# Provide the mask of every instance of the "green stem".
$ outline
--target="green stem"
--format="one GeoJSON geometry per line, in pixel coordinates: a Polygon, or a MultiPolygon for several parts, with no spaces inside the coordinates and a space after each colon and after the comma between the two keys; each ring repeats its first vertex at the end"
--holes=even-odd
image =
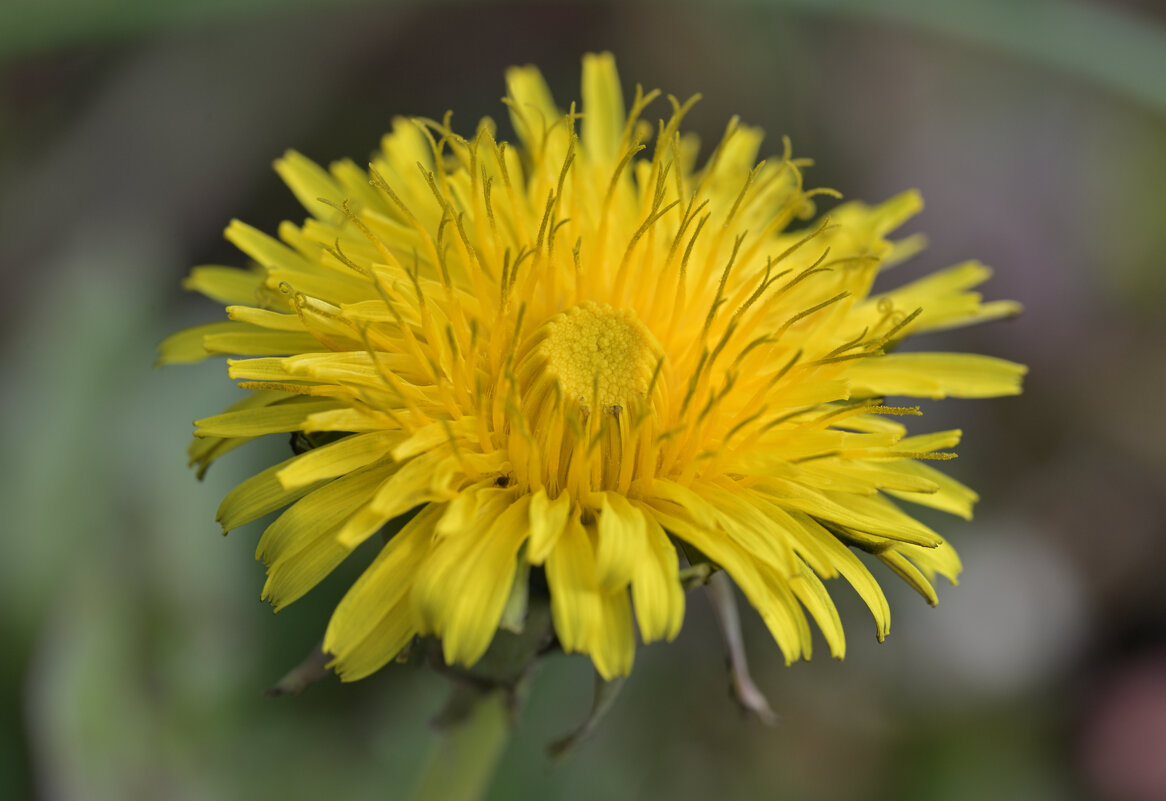
{"type": "Polygon", "coordinates": [[[508,742],[511,730],[511,714],[506,691],[494,690],[481,695],[467,711],[465,715],[445,728],[440,739],[433,750],[412,797],[414,801],[478,801],[485,797],[498,762],[508,742]]]}

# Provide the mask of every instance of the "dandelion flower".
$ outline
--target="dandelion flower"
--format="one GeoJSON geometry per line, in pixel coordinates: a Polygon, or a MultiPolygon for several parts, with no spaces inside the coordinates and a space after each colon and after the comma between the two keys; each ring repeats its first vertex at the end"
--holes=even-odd
{"type": "Polygon", "coordinates": [[[445,120],[397,119],[367,171],[346,160],[324,169],[292,151],[274,166],[310,215],[301,227],[284,221],[276,239],[234,220],[225,236],[255,263],[251,269],[209,266],[194,268],[185,285],[225,305],[228,320],[188,329],[162,343],[162,362],[184,362],[226,353],[229,375],[250,394],[221,414],[198,421],[190,457],[202,470],[224,453],[261,435],[288,434],[309,448],[239,484],[223,501],[218,520],[229,530],[283,508],[257,543],[268,572],[263,595],[279,610],[302,596],[391,520],[399,527],[335,608],[322,644],[342,679],[359,679],[387,664],[418,634],[437,637],[448,664],[474,665],[502,625],[519,625],[531,575],[545,575],[555,636],[564,651],[587,653],[604,679],[629,673],[636,642],[674,639],[686,613],[681,571],[691,565],[724,569],[763,619],[788,662],[811,656],[811,618],[836,658],[846,650],[842,625],[824,580],[844,578],[870,607],[879,639],[889,631],[889,606],[867,563],[881,562],[934,603],[933,577],[955,578],[961,566],[951,545],[899,505],[905,500],[968,518],[977,495],[930,464],[949,457],[960,431],[908,435],[901,418],[919,409],[887,406],[886,396],[981,398],[1019,393],[1023,366],[982,355],[893,351],[906,336],[1013,315],[1014,302],[984,302],[975,290],[990,270],[970,261],[885,292],[871,291],[877,274],[920,250],[917,238],[886,238],[922,204],[912,191],[873,206],[848,201],[815,220],[815,197],[836,193],[803,187],[804,162],[790,154],[757,163],[762,133],[733,120],[705,160],[680,124],[692,104],[671,99],[668,119],[649,125],[643,112],[659,93],[639,90],[627,108],[612,58],[605,54],[584,58],[581,107],[559,108],[533,66],[509,70],[507,104],[517,143],[500,142],[489,118],[464,138],[445,120]]]}

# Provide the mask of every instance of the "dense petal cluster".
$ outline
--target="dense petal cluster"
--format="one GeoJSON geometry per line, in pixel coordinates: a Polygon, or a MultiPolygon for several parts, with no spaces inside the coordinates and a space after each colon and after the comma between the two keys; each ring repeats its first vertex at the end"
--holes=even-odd
{"type": "Polygon", "coordinates": [[[705,562],[725,570],[766,623],[788,661],[810,656],[812,617],[836,657],[845,651],[841,621],[822,579],[845,578],[870,607],[880,639],[890,627],[887,600],[858,550],[872,555],[934,602],[933,577],[957,575],[959,560],[945,539],[901,509],[899,499],[969,517],[975,494],[927,463],[950,456],[958,430],[909,436],[897,417],[919,410],[884,405],[885,396],[986,397],[1018,393],[1023,366],[972,354],[891,352],[909,335],[1013,314],[1014,302],[983,302],[973,288],[990,275],[980,263],[967,262],[889,291],[871,293],[875,275],[918,251],[919,240],[886,237],[921,206],[914,192],[871,206],[850,201],[815,221],[815,196],[834,193],[803,188],[804,161],[783,155],[757,163],[761,132],[733,121],[702,164],[695,138],[679,130],[689,104],[670,99],[671,115],[654,127],[641,116],[658,93],[638,90],[627,108],[611,56],[584,59],[581,108],[558,109],[537,69],[511,69],[507,102],[518,143],[501,143],[487,118],[468,139],[452,131],[450,120],[398,119],[367,171],[346,160],[323,169],[296,152],[286,154],[275,167],[311,216],[300,226],[283,222],[275,239],[234,220],[225,235],[255,262],[250,270],[205,265],[192,271],[186,286],[225,304],[229,320],[189,329],[162,343],[163,361],[180,362],[227,353],[230,376],[251,393],[224,413],[198,421],[190,457],[203,469],[228,450],[259,436],[290,432],[311,447],[245,481],[225,498],[218,517],[227,530],[283,509],[259,539],[258,555],[269,568],[264,597],[280,608],[303,596],[365,540],[396,519],[399,527],[336,608],[323,643],[343,679],[362,678],[387,663],[418,633],[437,636],[449,663],[472,664],[484,654],[501,622],[519,626],[532,568],[545,574],[556,636],[564,651],[588,653],[604,678],[626,674],[632,666],[636,627],[645,642],[676,637],[685,613],[681,566],[705,562]]]}

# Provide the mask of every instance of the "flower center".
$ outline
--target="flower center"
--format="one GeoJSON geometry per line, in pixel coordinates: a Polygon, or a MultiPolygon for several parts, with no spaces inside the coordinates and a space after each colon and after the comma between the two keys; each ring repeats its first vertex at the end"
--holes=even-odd
{"type": "Polygon", "coordinates": [[[630,309],[614,309],[609,306],[586,301],[557,315],[546,324],[546,336],[538,349],[545,360],[547,372],[558,381],[565,398],[577,402],[583,409],[590,409],[593,404],[603,411],[626,407],[632,400],[644,398],[648,392],[660,349],[653,336],[630,309]]]}

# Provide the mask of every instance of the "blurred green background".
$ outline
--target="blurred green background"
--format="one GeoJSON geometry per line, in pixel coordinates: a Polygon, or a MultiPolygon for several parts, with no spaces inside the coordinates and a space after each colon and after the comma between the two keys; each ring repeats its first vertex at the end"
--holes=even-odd
{"type": "Polygon", "coordinates": [[[262,692],[313,647],[355,564],[277,617],[259,599],[263,568],[252,557],[258,526],[219,537],[213,511],[228,488],[283,454],[284,442],[249,446],[218,463],[201,485],[183,463],[191,420],[217,411],[236,394],[220,364],[153,370],[155,343],[181,326],[217,318],[213,303],[180,292],[179,279],[196,263],[243,263],[220,235],[231,216],[267,229],[304,215],[269,166],[289,146],[320,161],[369,154],[395,113],[439,116],[448,108],[466,132],[483,113],[504,122],[502,70],[510,64],[537,62],[562,100],[576,97],[581,53],[614,50],[625,82],[705,97],[688,120],[708,143],[734,113],[817,160],[808,182],[874,201],[914,185],[929,204],[910,229],[929,233],[931,248],[890,277],[897,281],[974,256],[999,270],[985,293],[1025,303],[1021,319],[932,337],[931,345],[1003,355],[1033,368],[1019,399],[925,404],[921,427],[963,427],[966,441],[951,470],[983,494],[976,521],[937,520],[966,561],[959,588],[944,587],[936,610],[887,577],[894,633],[880,647],[854,593],[836,588],[851,643],[845,663],[822,658],[787,669],[758,619],[744,614],[753,672],[781,719],[773,729],[743,718],[729,698],[720,640],[705,598],[692,593],[686,626],[676,644],[643,648],[619,703],[594,738],[562,765],[551,765],[544,746],[584,718],[592,679],[585,659],[556,657],[545,664],[489,799],[1166,799],[1166,272],[1166,10],[1160,2],[742,0],[724,3],[445,3],[8,0],[0,10],[0,236],[6,308],[0,319],[3,548],[0,562],[0,797],[63,799],[404,798],[435,736],[426,724],[445,692],[442,678],[396,665],[354,686],[326,679],[298,698],[267,699],[262,692]]]}

